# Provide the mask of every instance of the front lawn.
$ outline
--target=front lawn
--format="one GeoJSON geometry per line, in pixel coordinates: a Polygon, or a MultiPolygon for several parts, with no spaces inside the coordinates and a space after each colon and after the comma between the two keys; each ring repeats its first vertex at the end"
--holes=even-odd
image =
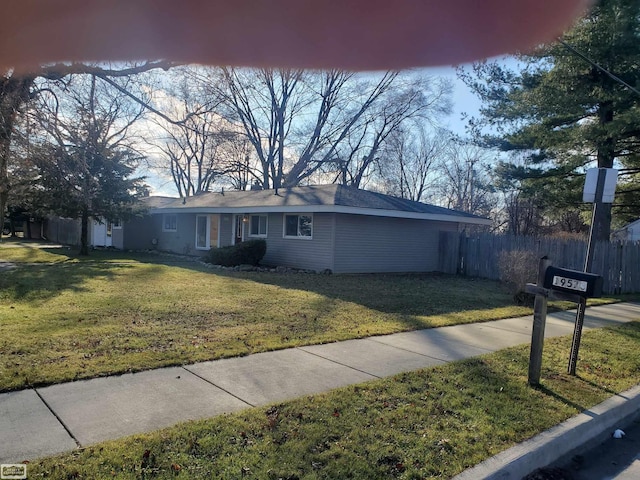
{"type": "Polygon", "coordinates": [[[498,282],[441,275],[324,275],[228,272],[207,269],[196,263],[174,257],[109,251],[93,252],[89,258],[78,258],[66,249],[46,249],[0,245],[0,258],[14,263],[17,267],[0,273],[0,391],[4,391],[71,380],[181,364],[283,348],[415,329],[482,321],[529,314],[531,309],[513,305],[509,294],[498,282]]]}
{"type": "Polygon", "coordinates": [[[565,374],[571,337],[548,339],[545,343],[542,378],[543,387],[534,389],[526,385],[529,350],[527,346],[519,346],[480,357],[340,389],[328,393],[196,422],[190,422],[156,432],[103,443],[71,453],[34,462],[29,465],[29,478],[74,479],[127,479],[131,478],[234,479],[424,479],[449,478],[493,455],[546,429],[640,382],[640,322],[636,321],[616,328],[587,331],[583,337],[577,378],[565,374]]]}

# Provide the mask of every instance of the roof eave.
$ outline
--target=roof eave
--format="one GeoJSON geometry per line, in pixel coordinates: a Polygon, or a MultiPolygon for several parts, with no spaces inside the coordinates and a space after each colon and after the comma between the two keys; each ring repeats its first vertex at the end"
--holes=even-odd
{"type": "Polygon", "coordinates": [[[181,213],[204,214],[240,214],[281,213],[334,213],[364,215],[384,217],[414,219],[461,223],[487,226],[492,224],[492,220],[481,217],[469,217],[461,215],[404,211],[331,205],[307,205],[301,206],[292,205],[288,206],[255,206],[233,207],[186,207],[152,208],[148,210],[150,214],[176,214],[181,213]]]}

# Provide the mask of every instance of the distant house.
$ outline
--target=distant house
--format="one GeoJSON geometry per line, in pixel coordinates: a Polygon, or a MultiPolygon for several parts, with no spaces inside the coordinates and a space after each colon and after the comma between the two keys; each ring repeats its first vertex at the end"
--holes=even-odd
{"type": "Polygon", "coordinates": [[[204,194],[184,199],[161,197],[144,198],[149,214],[123,224],[122,244],[113,246],[126,249],[151,249],[193,255],[204,255],[211,248],[233,245],[248,239],[263,238],[267,243],[267,252],[262,264],[316,270],[329,269],[336,273],[392,272],[416,272],[435,271],[438,265],[440,231],[458,231],[468,226],[489,225],[491,220],[462,212],[341,185],[318,185],[272,190],[228,191],[204,194]]]}
{"type": "Polygon", "coordinates": [[[612,240],[624,241],[633,242],[640,242],[640,219],[639,219],[611,233],[612,240]]]}
{"type": "MultiPolygon", "coordinates": [[[[74,219],[50,216],[45,219],[42,229],[42,236],[50,241],[70,245],[79,246],[81,242],[80,238],[81,234],[81,223],[79,219],[74,219]]],[[[88,227],[88,241],[90,246],[95,247],[112,247],[120,249],[124,249],[122,230],[122,225],[121,221],[111,222],[101,218],[102,219],[90,219],[88,227]]]]}

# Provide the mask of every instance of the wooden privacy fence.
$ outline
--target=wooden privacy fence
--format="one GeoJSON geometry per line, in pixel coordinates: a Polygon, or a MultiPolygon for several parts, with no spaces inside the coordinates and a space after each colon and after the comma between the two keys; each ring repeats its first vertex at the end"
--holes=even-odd
{"type": "MultiPolygon", "coordinates": [[[[533,253],[537,259],[546,255],[554,266],[583,271],[586,252],[586,242],[578,240],[567,240],[545,237],[531,237],[508,235],[480,234],[468,236],[464,233],[450,232],[441,232],[440,239],[439,270],[443,272],[499,280],[501,276],[499,261],[502,252],[520,251],[533,253]]],[[[592,272],[603,276],[603,292],[610,294],[640,292],[640,243],[597,242],[595,245],[592,272]]],[[[531,266],[533,280],[536,275],[537,262],[531,266]]]]}

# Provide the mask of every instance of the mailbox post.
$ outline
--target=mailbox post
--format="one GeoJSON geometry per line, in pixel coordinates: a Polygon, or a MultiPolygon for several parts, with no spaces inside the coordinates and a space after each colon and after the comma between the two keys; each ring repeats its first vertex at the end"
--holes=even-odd
{"type": "MultiPolygon", "coordinates": [[[[580,336],[577,332],[581,332],[584,318],[584,310],[586,306],[586,297],[601,297],[603,281],[602,277],[594,274],[551,266],[551,262],[546,257],[542,257],[539,264],[537,285],[527,284],[526,292],[535,294],[534,313],[528,379],[529,385],[538,385],[540,380],[542,355],[547,308],[547,297],[578,303],[577,319],[574,334],[574,345],[579,346],[580,336]]],[[[569,373],[575,374],[575,365],[577,358],[577,350],[572,347],[569,368],[569,373]]]]}
{"type": "MultiPolygon", "coordinates": [[[[529,290],[535,294],[534,307],[534,313],[532,331],[532,336],[528,376],[528,383],[531,385],[538,385],[540,381],[545,328],[546,324],[547,306],[547,293],[541,288],[529,290]]],[[[542,287],[546,273],[552,262],[545,256],[540,259],[538,270],[537,287],[542,287]]]]}

